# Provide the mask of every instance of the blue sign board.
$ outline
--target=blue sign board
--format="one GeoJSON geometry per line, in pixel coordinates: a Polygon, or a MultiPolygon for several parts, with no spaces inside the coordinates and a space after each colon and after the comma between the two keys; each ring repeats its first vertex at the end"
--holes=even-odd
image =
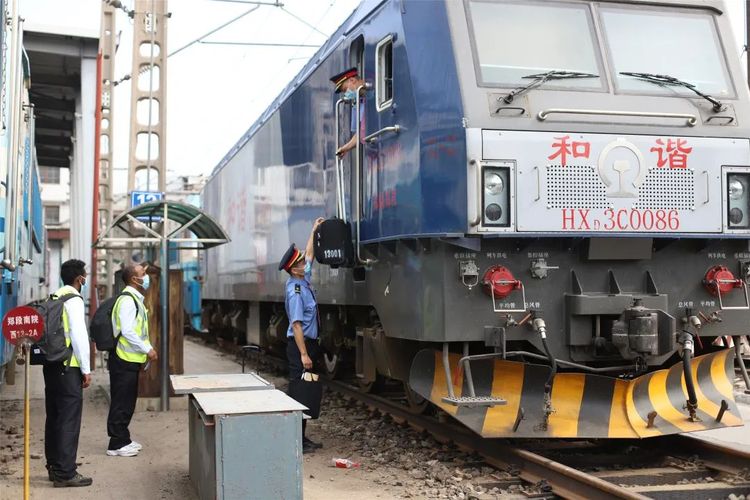
{"type": "MultiPolygon", "coordinates": [[[[131,198],[130,202],[131,208],[147,203],[163,200],[163,192],[134,191],[131,194],[131,198]]],[[[152,217],[137,217],[138,220],[146,222],[160,222],[162,218],[162,215],[160,211],[159,215],[152,217]]]]}
{"type": "Polygon", "coordinates": [[[159,192],[133,191],[131,194],[131,209],[139,205],[151,202],[160,201],[163,197],[163,193],[159,192]]]}

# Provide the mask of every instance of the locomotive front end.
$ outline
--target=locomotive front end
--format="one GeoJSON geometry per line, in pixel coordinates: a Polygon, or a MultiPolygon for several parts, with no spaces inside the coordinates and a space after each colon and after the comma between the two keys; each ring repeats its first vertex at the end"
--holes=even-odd
{"type": "Polygon", "coordinates": [[[412,363],[410,383],[415,390],[485,437],[646,437],[743,424],[733,396],[735,352],[730,348],[750,325],[750,148],[748,92],[736,60],[726,56],[729,27],[721,2],[675,2],[658,6],[644,2],[547,2],[539,4],[469,0],[451,11],[457,55],[469,50],[474,58],[459,63],[466,111],[468,233],[480,243],[446,254],[446,275],[453,274],[455,286],[446,299],[469,312],[445,319],[452,341],[464,340],[463,352],[423,350],[412,363]],[[464,39],[456,35],[462,24],[469,28],[464,39]]]}

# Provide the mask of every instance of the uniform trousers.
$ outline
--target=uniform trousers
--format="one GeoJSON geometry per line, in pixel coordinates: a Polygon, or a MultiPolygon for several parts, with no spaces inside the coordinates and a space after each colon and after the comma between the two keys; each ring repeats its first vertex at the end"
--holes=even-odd
{"type": "MultiPolygon", "coordinates": [[[[290,380],[299,379],[303,373],[304,369],[301,359],[301,355],[294,337],[287,337],[287,356],[289,368],[289,376],[290,380]]],[[[304,339],[308,355],[313,363],[313,367],[310,371],[314,373],[320,373],[320,368],[322,352],[317,339],[313,340],[306,337],[304,339]]]]}
{"type": "Polygon", "coordinates": [[[129,425],[135,409],[138,392],[138,380],[141,364],[123,360],[114,352],[110,352],[109,359],[109,370],[111,393],[110,407],[107,422],[107,431],[110,438],[108,450],[116,450],[131,443],[129,425]]]}
{"type": "MultiPolygon", "coordinates": [[[[289,377],[290,381],[300,379],[305,370],[301,360],[301,354],[293,337],[287,337],[287,356],[289,368],[289,377]]],[[[322,353],[318,340],[305,337],[304,339],[307,353],[313,363],[313,367],[310,371],[314,373],[320,373],[320,368],[322,353]]],[[[306,419],[302,420],[302,434],[304,440],[306,429],[306,419]]]]}
{"type": "Polygon", "coordinates": [[[45,434],[45,456],[48,470],[58,479],[65,480],[73,478],[77,472],[76,460],[81,422],[83,398],[83,390],[82,386],[83,378],[80,368],[74,367],[67,367],[61,362],[43,365],[43,373],[45,384],[45,407],[46,411],[45,434]]]}

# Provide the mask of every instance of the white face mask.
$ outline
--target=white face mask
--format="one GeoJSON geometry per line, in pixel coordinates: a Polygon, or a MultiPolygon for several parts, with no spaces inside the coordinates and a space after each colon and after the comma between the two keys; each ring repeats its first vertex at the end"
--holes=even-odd
{"type": "Polygon", "coordinates": [[[144,290],[148,290],[150,285],[150,278],[149,274],[137,279],[141,279],[141,286],[144,290]]]}
{"type": "Polygon", "coordinates": [[[80,290],[81,296],[85,298],[89,296],[89,290],[88,281],[85,277],[84,280],[81,284],[80,290]]]}

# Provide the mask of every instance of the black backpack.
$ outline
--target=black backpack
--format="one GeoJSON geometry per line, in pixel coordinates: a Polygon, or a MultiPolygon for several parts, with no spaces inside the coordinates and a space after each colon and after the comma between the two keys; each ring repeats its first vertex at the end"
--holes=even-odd
{"type": "Polygon", "coordinates": [[[49,363],[53,363],[65,361],[69,361],[73,353],[72,347],[66,345],[63,319],[64,305],[67,300],[76,297],[81,298],[81,296],[76,294],[70,293],[59,297],[54,294],[45,299],[30,303],[29,306],[35,309],[43,319],[44,325],[42,337],[32,348],[32,352],[40,351],[41,359],[39,355],[35,356],[37,361],[49,363]]]}
{"type": "Polygon", "coordinates": [[[108,351],[112,351],[115,349],[121,333],[115,336],[112,321],[112,316],[115,305],[118,299],[123,296],[127,296],[132,297],[135,304],[137,317],[139,308],[137,299],[130,292],[122,292],[121,294],[107,299],[100,304],[89,324],[89,334],[90,338],[95,344],[97,350],[101,352],[108,351]]]}

